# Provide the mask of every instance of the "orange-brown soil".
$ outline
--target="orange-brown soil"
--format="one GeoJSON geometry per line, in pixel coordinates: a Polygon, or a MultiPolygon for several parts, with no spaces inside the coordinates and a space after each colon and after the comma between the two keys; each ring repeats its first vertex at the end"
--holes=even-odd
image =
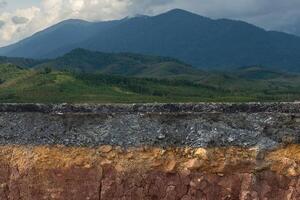
{"type": "Polygon", "coordinates": [[[40,200],[44,199],[73,200],[134,199],[181,199],[185,200],[192,199],[205,199],[209,200],[222,199],[276,199],[280,200],[289,199],[300,199],[300,145],[292,145],[267,152],[260,152],[256,149],[247,149],[235,147],[213,148],[168,148],[164,149],[147,147],[123,149],[119,147],[104,146],[97,148],[83,148],[55,146],[4,146],[0,147],[0,200],[40,200]]]}

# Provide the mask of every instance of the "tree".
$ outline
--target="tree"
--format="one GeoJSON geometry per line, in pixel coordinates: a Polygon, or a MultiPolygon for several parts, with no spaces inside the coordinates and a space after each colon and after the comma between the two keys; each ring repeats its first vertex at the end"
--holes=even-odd
{"type": "Polygon", "coordinates": [[[50,67],[45,67],[44,69],[44,73],[47,74],[51,73],[52,72],[52,68],[50,67]]]}

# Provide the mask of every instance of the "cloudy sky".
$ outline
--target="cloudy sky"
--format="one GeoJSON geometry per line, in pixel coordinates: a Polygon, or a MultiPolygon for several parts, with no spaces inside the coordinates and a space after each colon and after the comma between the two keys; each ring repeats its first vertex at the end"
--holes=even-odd
{"type": "Polygon", "coordinates": [[[276,30],[283,31],[300,35],[300,0],[0,0],[0,46],[4,46],[13,43],[47,27],[65,19],[76,18],[92,21],[96,21],[117,19],[138,14],[143,14],[154,15],[168,10],[174,8],[181,8],[213,18],[228,18],[242,20],[255,24],[269,30],[276,30]]]}

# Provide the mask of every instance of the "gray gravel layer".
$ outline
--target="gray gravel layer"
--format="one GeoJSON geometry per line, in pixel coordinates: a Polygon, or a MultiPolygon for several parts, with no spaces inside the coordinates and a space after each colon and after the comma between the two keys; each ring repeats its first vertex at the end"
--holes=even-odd
{"type": "Polygon", "coordinates": [[[0,144],[47,145],[88,146],[92,147],[106,144],[126,147],[141,146],[160,146],[164,147],[175,146],[205,147],[210,146],[227,146],[258,147],[262,149],[270,149],[282,144],[300,143],[300,104],[295,103],[265,104],[161,104],[117,105],[69,105],[65,104],[57,105],[25,104],[0,104],[0,144]]]}

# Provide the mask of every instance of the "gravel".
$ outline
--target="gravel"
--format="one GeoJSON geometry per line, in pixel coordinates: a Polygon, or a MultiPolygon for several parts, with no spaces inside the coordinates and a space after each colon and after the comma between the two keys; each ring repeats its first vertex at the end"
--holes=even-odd
{"type": "Polygon", "coordinates": [[[168,147],[172,146],[207,147],[236,146],[245,147],[256,147],[262,149],[271,149],[283,144],[298,144],[300,140],[300,103],[272,103],[262,104],[258,103],[242,104],[203,104],[145,104],[123,105],[72,105],[66,104],[54,105],[32,104],[0,104],[0,145],[10,144],[19,145],[51,145],[84,146],[93,147],[101,145],[115,145],[125,147],[153,146],[168,147]]]}

